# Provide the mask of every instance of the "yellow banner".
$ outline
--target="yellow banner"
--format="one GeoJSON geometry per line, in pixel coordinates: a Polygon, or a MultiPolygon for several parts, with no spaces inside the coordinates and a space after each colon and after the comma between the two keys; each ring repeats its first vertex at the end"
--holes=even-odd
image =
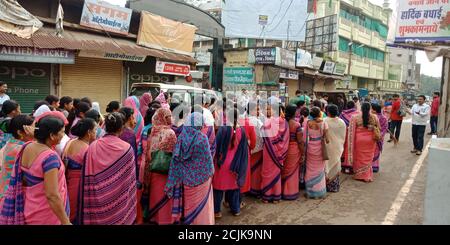
{"type": "Polygon", "coordinates": [[[194,36],[197,29],[195,26],[179,22],[169,19],[144,11],[141,14],[141,18],[139,31],[137,40],[137,44],[143,46],[156,49],[173,52],[191,55],[192,52],[194,36]]]}

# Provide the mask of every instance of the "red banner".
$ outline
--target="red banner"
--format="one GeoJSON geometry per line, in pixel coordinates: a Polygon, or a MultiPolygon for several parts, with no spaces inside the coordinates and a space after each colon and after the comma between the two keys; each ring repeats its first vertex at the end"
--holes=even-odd
{"type": "Polygon", "coordinates": [[[190,65],[172,63],[157,61],[156,66],[156,73],[173,75],[180,76],[186,76],[190,74],[190,65]]]}

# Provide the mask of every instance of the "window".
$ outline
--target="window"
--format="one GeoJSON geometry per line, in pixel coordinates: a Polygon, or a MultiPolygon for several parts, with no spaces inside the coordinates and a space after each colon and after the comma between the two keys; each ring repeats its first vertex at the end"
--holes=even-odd
{"type": "Polygon", "coordinates": [[[413,55],[409,55],[409,62],[411,63],[413,60],[413,55]]]}
{"type": "Polygon", "coordinates": [[[408,77],[411,77],[412,75],[412,69],[408,69],[408,77]]]}
{"type": "Polygon", "coordinates": [[[402,56],[402,54],[397,54],[397,57],[401,58],[402,56]]]}

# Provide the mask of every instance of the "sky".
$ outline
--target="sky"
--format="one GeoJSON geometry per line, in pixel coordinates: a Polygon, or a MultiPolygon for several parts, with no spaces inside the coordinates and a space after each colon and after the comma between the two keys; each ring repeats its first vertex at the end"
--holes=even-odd
{"type": "MultiPolygon", "coordinates": [[[[424,74],[430,76],[436,77],[440,77],[442,72],[442,57],[438,58],[434,62],[430,62],[426,56],[425,52],[421,51],[419,51],[418,50],[416,59],[418,64],[419,63],[422,65],[421,70],[421,74],[424,74]]],[[[124,6],[126,2],[126,0],[106,0],[106,1],[116,5],[124,6]]],[[[371,2],[378,5],[382,6],[384,0],[368,0],[371,2]]],[[[397,0],[390,0],[391,6],[391,8],[395,8],[397,0]]]]}

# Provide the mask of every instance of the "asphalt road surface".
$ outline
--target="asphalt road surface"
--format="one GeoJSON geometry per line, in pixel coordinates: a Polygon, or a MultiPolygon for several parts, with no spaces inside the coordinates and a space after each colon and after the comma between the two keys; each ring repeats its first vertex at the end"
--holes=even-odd
{"type": "MultiPolygon", "coordinates": [[[[328,193],[325,199],[319,200],[307,200],[303,195],[303,190],[298,201],[283,201],[278,204],[264,204],[260,200],[249,197],[245,197],[246,207],[240,211],[242,216],[236,217],[232,216],[226,208],[222,209],[223,217],[216,220],[216,224],[225,225],[229,224],[244,225],[307,224],[317,225],[328,224],[354,225],[359,224],[375,225],[380,224],[396,224],[409,225],[422,224],[423,220],[424,198],[426,179],[427,155],[420,157],[410,153],[413,147],[411,136],[411,119],[404,121],[399,144],[395,146],[391,143],[385,143],[385,148],[382,156],[380,173],[374,175],[375,180],[371,183],[365,183],[353,180],[350,175],[341,175],[341,189],[339,193],[328,193]]],[[[425,146],[429,141],[431,136],[425,136],[425,146]]],[[[426,132],[429,133],[429,127],[426,132]]]]}

